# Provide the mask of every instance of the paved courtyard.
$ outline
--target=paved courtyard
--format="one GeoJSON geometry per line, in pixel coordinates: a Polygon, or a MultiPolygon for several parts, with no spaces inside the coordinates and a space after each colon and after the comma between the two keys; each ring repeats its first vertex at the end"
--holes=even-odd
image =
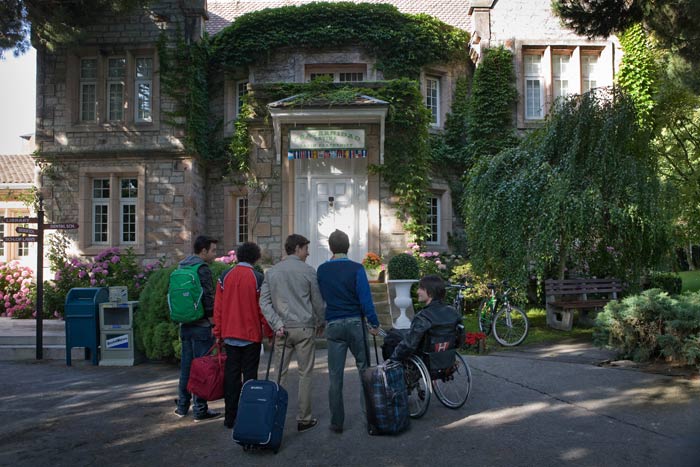
{"type": "MultiPolygon", "coordinates": [[[[468,358],[474,374],[473,392],[466,406],[458,410],[445,409],[434,397],[426,416],[413,422],[409,431],[396,437],[373,437],[366,434],[359,406],[359,381],[351,357],[347,360],[345,393],[347,417],[345,433],[338,435],[328,430],[326,350],[317,350],[314,411],[320,420],[319,427],[301,434],[296,431],[296,377],[290,378],[290,403],[281,452],[244,452],[231,438],[221,419],[195,424],[190,418],[178,419],[172,414],[179,368],[170,364],[150,363],[129,367],[96,367],[81,361],[68,368],[62,361],[0,362],[0,412],[4,421],[0,427],[0,465],[15,466],[267,465],[302,466],[388,465],[393,466],[448,465],[495,466],[700,466],[700,381],[597,365],[613,355],[580,342],[518,349],[468,358]]],[[[210,404],[215,409],[223,409],[223,401],[210,404]]]]}

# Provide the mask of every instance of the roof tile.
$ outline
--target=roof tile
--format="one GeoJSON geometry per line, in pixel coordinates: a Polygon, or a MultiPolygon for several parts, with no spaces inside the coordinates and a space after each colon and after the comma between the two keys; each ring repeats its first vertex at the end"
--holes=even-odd
{"type": "MultiPolygon", "coordinates": [[[[412,14],[424,13],[437,18],[445,23],[467,31],[469,30],[470,20],[468,14],[470,0],[442,0],[438,1],[422,0],[349,0],[354,3],[386,3],[394,5],[400,12],[412,14]]],[[[266,1],[242,0],[220,0],[208,2],[208,9],[209,19],[206,24],[207,33],[214,35],[232,23],[235,19],[244,14],[269,8],[277,8],[285,6],[297,6],[309,3],[316,0],[270,0],[266,1]]],[[[348,0],[325,0],[330,3],[348,0]]]]}
{"type": "Polygon", "coordinates": [[[27,183],[34,183],[34,170],[35,164],[31,155],[27,154],[20,155],[0,155],[0,184],[27,183]]]}

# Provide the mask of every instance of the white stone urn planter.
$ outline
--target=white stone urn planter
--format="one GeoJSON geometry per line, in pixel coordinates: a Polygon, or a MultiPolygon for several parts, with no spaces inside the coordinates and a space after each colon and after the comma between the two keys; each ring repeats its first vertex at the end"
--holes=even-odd
{"type": "Polygon", "coordinates": [[[419,280],[407,279],[405,280],[388,280],[387,282],[390,286],[393,284],[396,295],[394,299],[394,303],[399,310],[400,314],[392,325],[396,329],[410,329],[411,321],[406,314],[406,310],[410,307],[412,307],[411,290],[411,286],[419,280]]]}

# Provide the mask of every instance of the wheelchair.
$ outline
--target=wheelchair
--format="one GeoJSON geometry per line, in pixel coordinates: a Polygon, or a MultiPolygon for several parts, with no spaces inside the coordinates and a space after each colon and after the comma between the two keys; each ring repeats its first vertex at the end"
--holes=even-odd
{"type": "Polygon", "coordinates": [[[430,357],[424,352],[415,353],[403,362],[405,379],[408,393],[408,399],[409,411],[411,418],[419,418],[423,416],[428,408],[433,391],[440,402],[446,407],[452,409],[457,409],[463,406],[467,401],[471,390],[472,380],[471,371],[465,359],[454,349],[449,350],[454,354],[454,363],[444,368],[430,369],[430,357]]]}

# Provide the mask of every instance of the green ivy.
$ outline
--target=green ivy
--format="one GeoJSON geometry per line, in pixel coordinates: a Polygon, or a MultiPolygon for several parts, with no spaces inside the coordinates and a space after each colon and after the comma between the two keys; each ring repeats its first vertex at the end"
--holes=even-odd
{"type": "Polygon", "coordinates": [[[212,43],[215,62],[226,70],[233,70],[267,60],[273,52],[286,47],[297,49],[338,49],[349,46],[361,46],[378,59],[377,68],[383,71],[386,78],[408,77],[417,78],[422,66],[467,59],[468,33],[425,14],[413,15],[400,13],[396,7],[386,4],[357,4],[349,2],[318,3],[267,9],[243,15],[213,38],[212,43]]]}
{"type": "Polygon", "coordinates": [[[649,128],[652,124],[653,112],[655,105],[655,94],[660,71],[657,62],[658,58],[652,41],[639,23],[627,29],[619,38],[624,52],[619,72],[616,77],[617,82],[633,100],[638,116],[638,121],[642,127],[649,128]]]}
{"type": "Polygon", "coordinates": [[[466,138],[468,142],[466,154],[466,164],[470,166],[477,160],[484,156],[494,155],[507,148],[512,147],[517,143],[514,133],[513,120],[513,112],[517,99],[516,83],[513,62],[513,54],[501,45],[500,47],[486,50],[481,63],[476,69],[473,80],[472,94],[467,113],[466,138]]]}
{"type": "Polygon", "coordinates": [[[224,143],[221,137],[221,120],[213,117],[209,109],[210,99],[210,70],[211,48],[206,38],[200,42],[188,44],[178,30],[173,43],[169,43],[165,33],[161,34],[158,43],[158,49],[160,64],[160,82],[166,94],[173,98],[178,104],[174,110],[166,113],[169,124],[184,129],[184,143],[187,150],[196,154],[204,161],[221,159],[225,157],[224,143]]]}

